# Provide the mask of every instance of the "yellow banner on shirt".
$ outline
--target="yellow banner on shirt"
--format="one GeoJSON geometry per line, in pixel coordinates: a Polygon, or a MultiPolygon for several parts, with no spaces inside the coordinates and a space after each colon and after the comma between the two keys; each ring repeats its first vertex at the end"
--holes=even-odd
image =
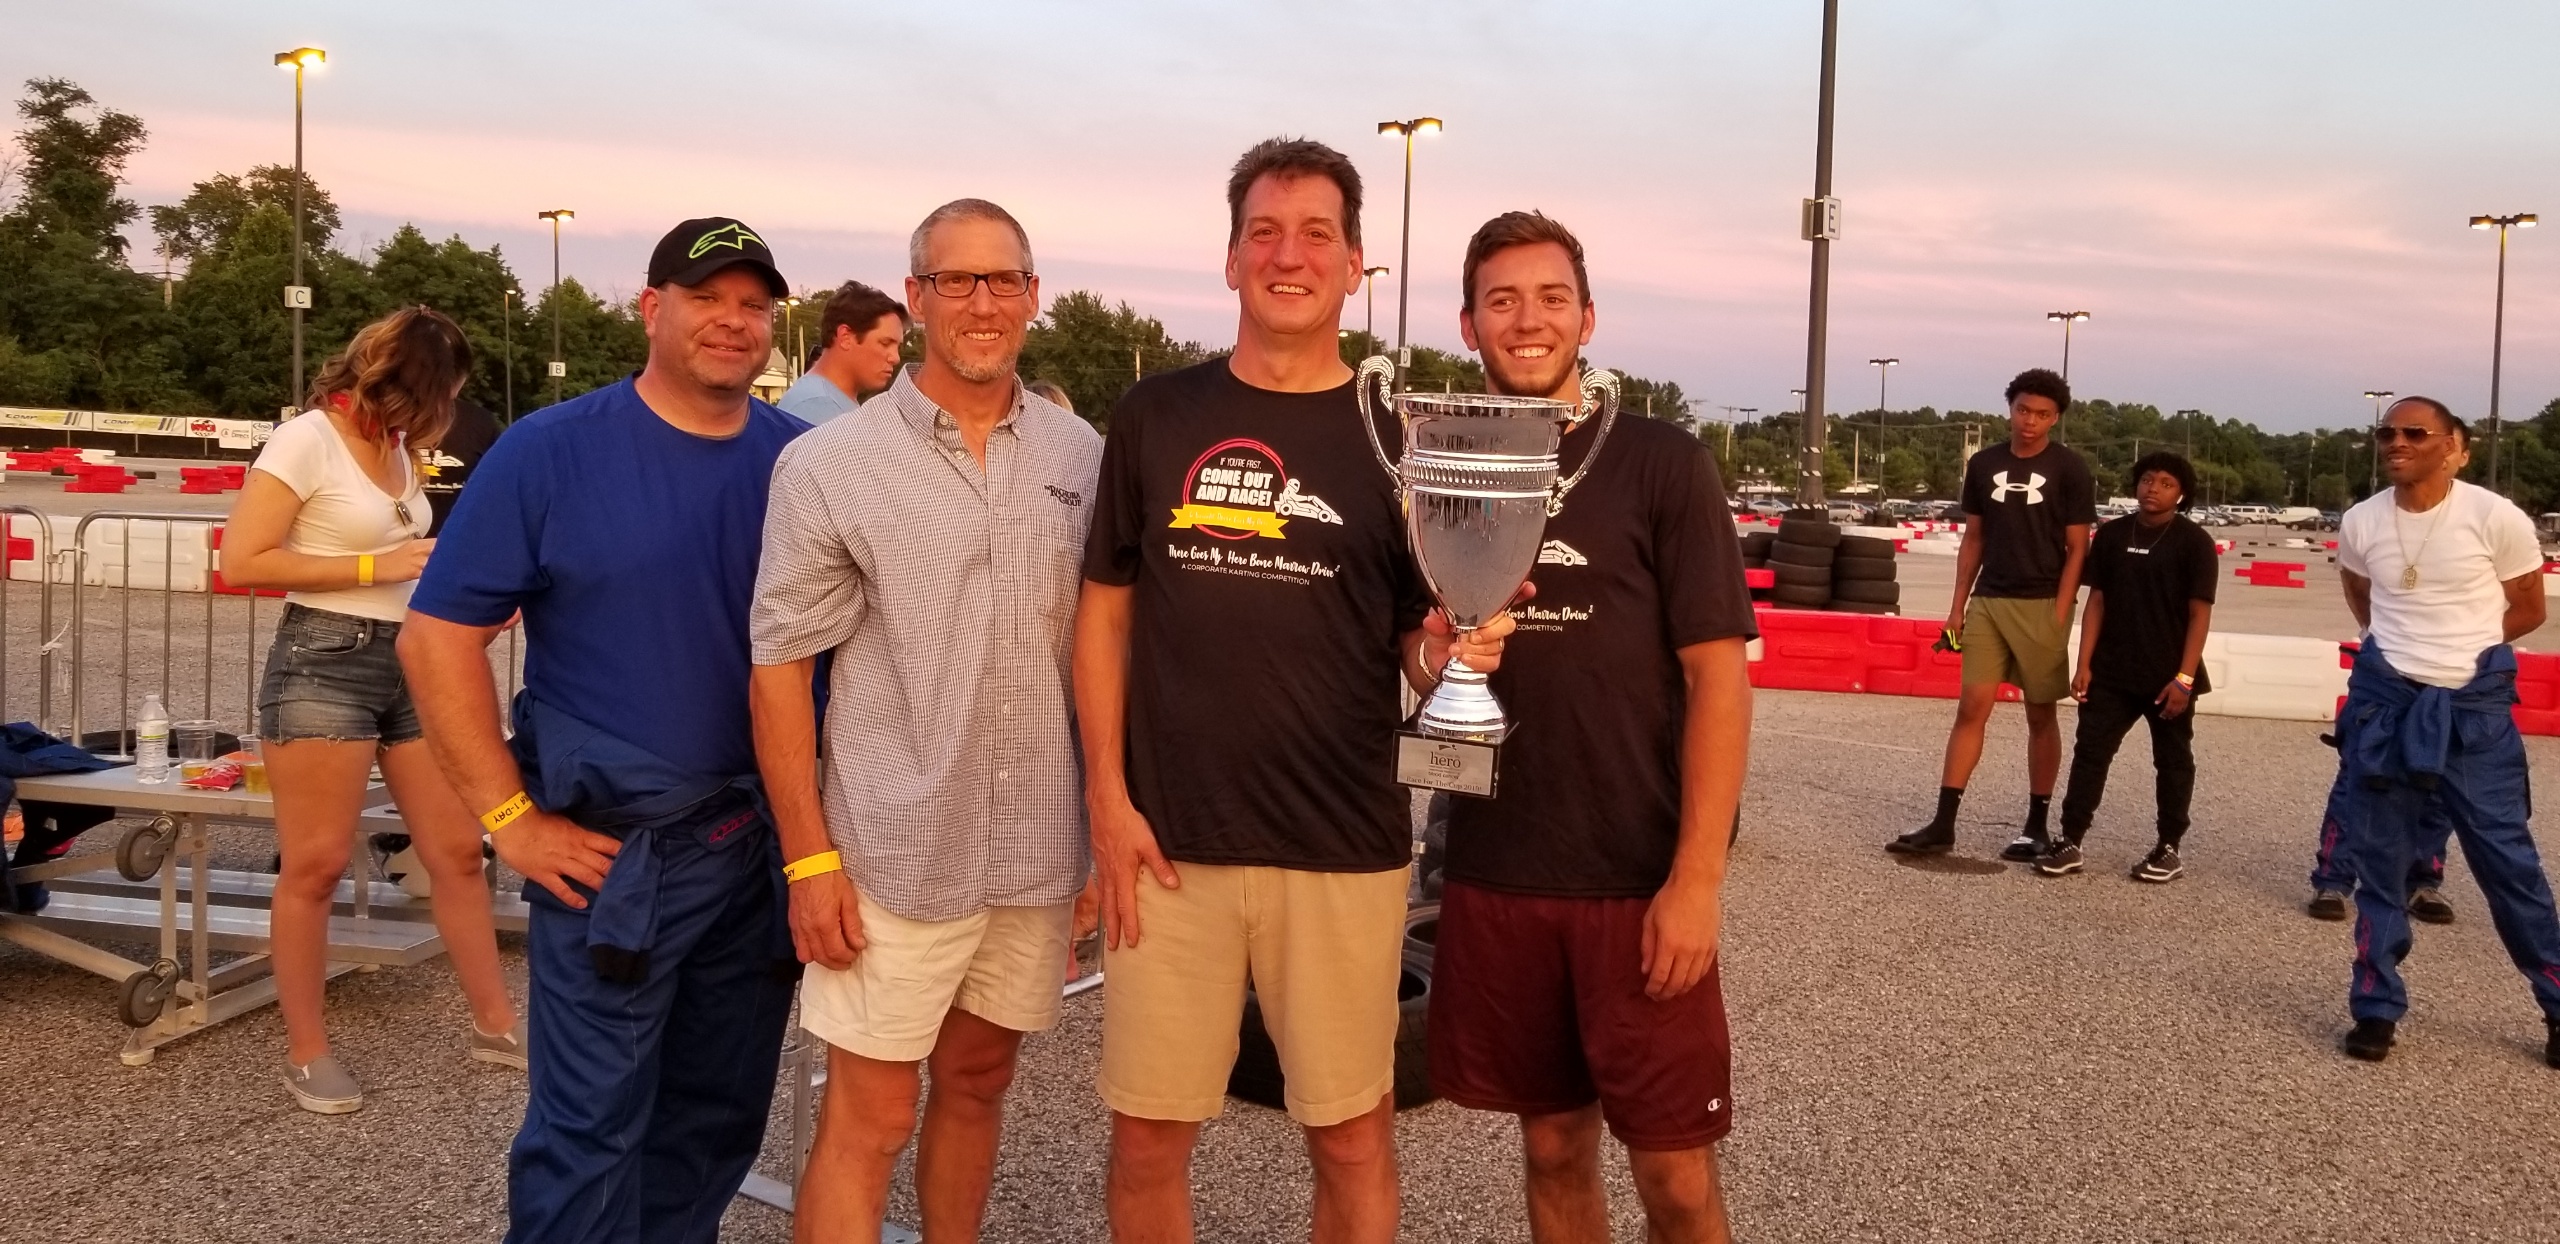
{"type": "Polygon", "coordinates": [[[1170,526],[1174,528],[1209,527],[1246,531],[1273,538],[1285,538],[1281,530],[1287,521],[1271,511],[1253,511],[1213,505],[1188,504],[1173,510],[1170,526]]]}

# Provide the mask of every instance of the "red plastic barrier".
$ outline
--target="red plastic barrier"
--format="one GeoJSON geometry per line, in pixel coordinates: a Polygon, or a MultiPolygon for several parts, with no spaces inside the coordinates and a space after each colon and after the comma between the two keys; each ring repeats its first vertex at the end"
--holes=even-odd
{"type": "Polygon", "coordinates": [[[2308,567],[2302,563],[2270,562],[2253,562],[2233,570],[2234,576],[2245,580],[2254,586],[2289,588],[2303,588],[2307,586],[2300,576],[2308,567]]]}
{"type": "Polygon", "coordinates": [[[2517,700],[2512,712],[2519,729],[2525,734],[2560,735],[2560,654],[2525,653],[2518,652],[2517,700]]]}
{"type": "Polygon", "coordinates": [[[19,561],[32,561],[34,557],[34,543],[32,538],[20,537],[5,537],[5,551],[0,553],[0,564],[19,561]]]}
{"type": "Polygon", "coordinates": [[[1745,568],[1746,586],[1753,589],[1766,589],[1775,587],[1774,570],[1765,568],[1745,568]]]}
{"type": "Polygon", "coordinates": [[[222,594],[279,598],[287,594],[281,590],[267,589],[250,589],[231,586],[223,578],[219,570],[220,554],[225,528],[221,525],[214,525],[208,534],[215,565],[208,577],[209,591],[222,594]]]}
{"type": "MultiPolygon", "coordinates": [[[[1893,617],[1870,618],[1871,658],[1869,668],[1869,690],[1876,693],[1937,698],[1958,698],[1962,688],[1962,654],[1934,649],[1943,624],[1940,620],[1893,617]]],[[[2003,702],[2019,702],[2023,695],[2015,685],[2002,683],[1996,697],[2003,702]]]]}
{"type": "Polygon", "coordinates": [[[1865,691],[1869,655],[1865,632],[1868,615],[1772,608],[1756,613],[1763,643],[1763,657],[1749,666],[1752,686],[1765,688],[1838,692],[1865,691]]]}

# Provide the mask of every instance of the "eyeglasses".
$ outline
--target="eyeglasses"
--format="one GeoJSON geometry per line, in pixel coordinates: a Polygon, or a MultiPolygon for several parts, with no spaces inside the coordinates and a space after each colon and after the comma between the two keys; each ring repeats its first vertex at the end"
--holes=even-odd
{"type": "Polygon", "coordinates": [[[1035,275],[1029,271],[1005,270],[981,273],[950,271],[915,274],[917,279],[924,281],[937,293],[945,298],[958,299],[970,297],[982,281],[994,296],[1002,298],[1018,297],[1026,293],[1035,275]]]}
{"type": "Polygon", "coordinates": [[[2378,443],[2389,443],[2397,439],[2414,446],[2423,444],[2431,438],[2445,434],[2434,429],[2418,426],[2382,424],[2375,428],[2374,435],[2378,443]]]}

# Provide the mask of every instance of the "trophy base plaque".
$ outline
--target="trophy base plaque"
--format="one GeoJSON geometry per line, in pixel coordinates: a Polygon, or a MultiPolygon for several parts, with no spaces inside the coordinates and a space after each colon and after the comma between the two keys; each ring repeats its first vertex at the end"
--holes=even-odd
{"type": "Polygon", "coordinates": [[[1403,785],[1481,798],[1495,797],[1500,744],[1440,737],[1401,729],[1396,734],[1396,780],[1403,785]]]}

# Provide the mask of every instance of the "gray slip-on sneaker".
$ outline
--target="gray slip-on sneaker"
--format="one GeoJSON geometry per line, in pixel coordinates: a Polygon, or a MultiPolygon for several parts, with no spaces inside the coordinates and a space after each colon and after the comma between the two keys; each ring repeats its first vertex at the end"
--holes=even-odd
{"type": "Polygon", "coordinates": [[[493,1035],[481,1032],[475,1024],[471,1026],[467,1049],[469,1059],[508,1067],[519,1071],[526,1070],[528,1066],[522,1021],[521,1020],[507,1033],[493,1035]]]}
{"type": "Polygon", "coordinates": [[[297,1066],[288,1061],[284,1081],[300,1109],[319,1114],[342,1114],[356,1111],[364,1104],[361,1086],[333,1055],[324,1054],[306,1066],[297,1066]]]}

